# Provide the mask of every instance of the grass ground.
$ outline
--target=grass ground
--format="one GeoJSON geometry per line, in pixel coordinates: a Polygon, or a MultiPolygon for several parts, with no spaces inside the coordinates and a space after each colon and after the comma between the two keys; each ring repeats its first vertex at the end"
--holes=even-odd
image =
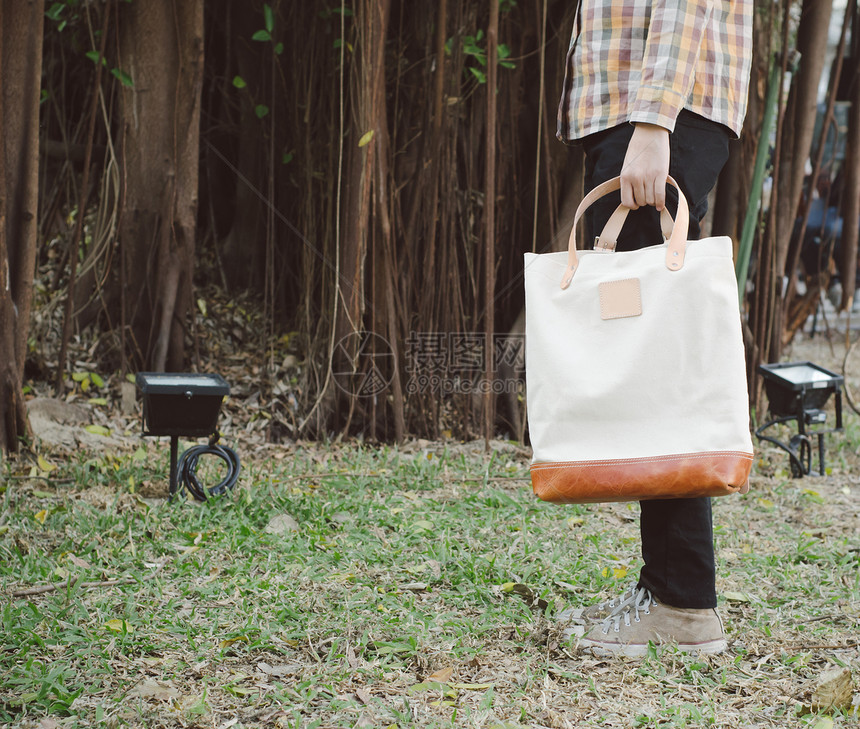
{"type": "Polygon", "coordinates": [[[236,492],[207,504],[165,502],[166,445],[149,442],[134,450],[5,464],[0,498],[0,723],[19,726],[274,727],[811,727],[857,726],[857,688],[853,708],[811,712],[811,687],[826,670],[846,666],[857,677],[860,666],[860,474],[853,476],[860,423],[849,414],[847,434],[830,436],[832,473],[827,477],[792,480],[779,453],[762,452],[749,496],[715,500],[720,606],[731,644],[726,654],[698,659],[665,647],[643,660],[593,658],[564,643],[551,617],[557,610],[621,591],[638,570],[638,505],[560,506],[538,503],[528,489],[526,450],[499,442],[488,457],[479,445],[417,443],[403,447],[293,447],[248,462],[236,492]]]}

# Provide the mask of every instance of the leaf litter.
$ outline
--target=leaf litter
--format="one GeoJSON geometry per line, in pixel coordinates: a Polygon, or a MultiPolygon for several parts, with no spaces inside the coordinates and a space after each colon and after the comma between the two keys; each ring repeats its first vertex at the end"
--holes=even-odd
{"type": "MultiPolygon", "coordinates": [[[[41,448],[34,461],[9,462],[0,492],[0,587],[3,648],[0,660],[0,721],[15,726],[276,727],[817,727],[857,726],[860,625],[859,420],[846,412],[846,434],[828,436],[831,471],[827,477],[792,480],[783,453],[760,449],[750,495],[714,501],[720,605],[730,644],[723,656],[691,657],[666,647],[640,660],[595,658],[563,640],[552,614],[621,592],[638,569],[638,509],[626,504],[560,508],[535,502],[528,488],[528,448],[497,440],[489,457],[481,443],[411,441],[401,446],[271,444],[255,406],[259,377],[240,355],[226,377],[242,395],[228,402],[226,438],[237,443],[246,470],[235,494],[210,504],[166,503],[166,444],[139,438],[139,414],[119,411],[119,378],[100,377],[109,406],[88,403],[82,390],[70,400],[112,435],[109,449],[90,438],[81,452],[62,443],[41,448]]],[[[96,364],[82,360],[79,371],[96,372],[96,364]]]]}

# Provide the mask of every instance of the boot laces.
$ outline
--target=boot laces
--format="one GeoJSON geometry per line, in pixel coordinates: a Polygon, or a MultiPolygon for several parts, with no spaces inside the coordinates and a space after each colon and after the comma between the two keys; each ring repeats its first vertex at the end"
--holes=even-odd
{"type": "Polygon", "coordinates": [[[635,596],[639,585],[635,581],[630,583],[621,595],[608,600],[604,603],[611,612],[616,609],[629,598],[635,596]]]}
{"type": "Polygon", "coordinates": [[[647,588],[641,587],[632,589],[629,596],[626,592],[624,598],[620,603],[602,622],[602,632],[607,635],[611,629],[619,633],[622,621],[627,628],[631,625],[631,621],[640,622],[640,613],[650,615],[650,608],[658,604],[651,592],[647,588]]]}

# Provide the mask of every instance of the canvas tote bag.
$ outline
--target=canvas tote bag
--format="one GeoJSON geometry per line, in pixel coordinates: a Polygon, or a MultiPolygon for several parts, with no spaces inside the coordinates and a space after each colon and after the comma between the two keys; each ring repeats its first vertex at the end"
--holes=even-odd
{"type": "Polygon", "coordinates": [[[543,501],[578,503],[724,495],[746,490],[753,457],[741,323],[730,239],[722,236],[687,242],[689,210],[681,189],[675,223],[663,212],[664,243],[630,252],[614,252],[615,241],[629,209],[618,206],[590,252],[575,250],[575,227],[586,208],[602,196],[620,188],[620,177],[601,184],[585,197],[577,211],[567,253],[525,254],[527,410],[533,454],[531,474],[534,491],[543,501]]]}

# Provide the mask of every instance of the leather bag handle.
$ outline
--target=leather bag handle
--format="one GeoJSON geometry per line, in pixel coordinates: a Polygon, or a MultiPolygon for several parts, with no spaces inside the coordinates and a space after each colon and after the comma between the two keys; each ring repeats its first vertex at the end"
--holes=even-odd
{"type": "MultiPolygon", "coordinates": [[[[678,191],[678,208],[671,234],[667,239],[666,266],[671,271],[678,271],[683,267],[689,223],[689,209],[686,199],[676,181],[671,176],[666,179],[678,191]]],[[[620,189],[621,185],[620,177],[615,177],[595,187],[582,200],[576,212],[568,243],[568,264],[561,282],[562,290],[568,288],[579,265],[579,260],[576,249],[576,226],[587,208],[606,194],[620,189]]],[[[609,232],[612,233],[616,226],[619,232],[630,209],[620,205],[609,219],[613,225],[609,232]]],[[[666,231],[665,219],[663,224],[664,236],[666,231]]],[[[601,237],[606,233],[605,227],[601,237]]]]}
{"type": "MultiPolygon", "coordinates": [[[[594,248],[609,251],[615,251],[618,238],[628,215],[631,209],[619,204],[605,225],[602,232],[595,239],[594,248]]],[[[674,220],[666,207],[664,207],[660,216],[662,234],[664,241],[670,239],[674,226],[674,220]]]]}

